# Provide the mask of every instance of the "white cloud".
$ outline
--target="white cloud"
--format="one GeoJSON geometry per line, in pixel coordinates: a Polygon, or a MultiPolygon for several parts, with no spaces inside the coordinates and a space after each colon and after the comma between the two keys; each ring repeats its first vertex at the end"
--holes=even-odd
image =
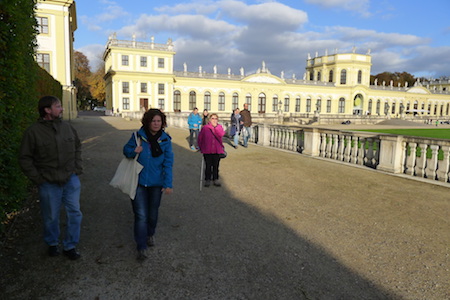
{"type": "Polygon", "coordinates": [[[103,30],[102,24],[106,22],[110,22],[118,19],[126,17],[130,15],[126,10],[113,1],[104,0],[100,0],[100,3],[105,4],[106,6],[103,11],[103,13],[90,17],[83,15],[79,17],[82,23],[91,31],[99,31],[103,30]]]}
{"type": "Polygon", "coordinates": [[[100,65],[103,59],[103,53],[105,49],[105,45],[97,44],[93,44],[86,46],[78,48],[80,49],[75,49],[80,52],[81,52],[88,58],[90,67],[92,72],[95,72],[100,65]]]}
{"type": "Polygon", "coordinates": [[[173,33],[179,36],[184,36],[196,39],[200,38],[207,39],[234,33],[238,28],[235,26],[224,21],[218,20],[213,20],[201,15],[179,15],[175,16],[161,15],[156,16],[142,15],[136,22],[134,25],[127,26],[119,30],[117,34],[129,37],[134,33],[139,37],[143,38],[155,33],[164,32],[173,33]]]}
{"type": "Polygon", "coordinates": [[[254,5],[248,5],[241,1],[229,0],[219,1],[219,6],[222,12],[229,17],[241,22],[251,24],[257,24],[264,27],[264,28],[274,26],[278,28],[282,27],[285,29],[295,30],[308,21],[307,14],[303,11],[292,8],[280,3],[275,2],[271,2],[254,5]]]}

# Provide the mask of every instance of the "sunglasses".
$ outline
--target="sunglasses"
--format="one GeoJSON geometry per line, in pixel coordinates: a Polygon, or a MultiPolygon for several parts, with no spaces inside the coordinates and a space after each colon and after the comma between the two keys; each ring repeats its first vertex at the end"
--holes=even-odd
{"type": "Polygon", "coordinates": [[[216,117],[211,117],[213,118],[209,118],[213,120],[214,119],[219,119],[216,117]]]}

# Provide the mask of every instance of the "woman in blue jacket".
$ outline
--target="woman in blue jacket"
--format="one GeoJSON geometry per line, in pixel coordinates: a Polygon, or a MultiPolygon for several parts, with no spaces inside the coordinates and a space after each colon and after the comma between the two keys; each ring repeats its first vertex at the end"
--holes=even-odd
{"type": "Polygon", "coordinates": [[[133,158],[139,153],[138,162],[144,166],[139,175],[138,185],[135,198],[132,202],[134,217],[134,237],[137,244],[138,260],[143,260],[147,258],[146,253],[147,246],[154,246],[154,236],[158,218],[158,212],[162,195],[163,193],[168,194],[172,194],[172,170],[174,158],[172,148],[171,137],[163,130],[166,126],[166,116],[158,109],[149,109],[144,115],[142,119],[142,126],[138,132],[138,136],[141,140],[141,146],[137,145],[133,135],[124,147],[123,152],[126,157],[133,158]]]}

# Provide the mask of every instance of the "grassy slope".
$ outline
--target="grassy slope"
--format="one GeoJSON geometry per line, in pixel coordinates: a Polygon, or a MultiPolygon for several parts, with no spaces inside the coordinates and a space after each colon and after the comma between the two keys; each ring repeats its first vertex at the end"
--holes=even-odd
{"type": "Polygon", "coordinates": [[[395,134],[399,135],[412,136],[425,137],[443,139],[450,139],[450,129],[380,129],[376,130],[358,130],[361,131],[375,132],[384,133],[395,134]]]}

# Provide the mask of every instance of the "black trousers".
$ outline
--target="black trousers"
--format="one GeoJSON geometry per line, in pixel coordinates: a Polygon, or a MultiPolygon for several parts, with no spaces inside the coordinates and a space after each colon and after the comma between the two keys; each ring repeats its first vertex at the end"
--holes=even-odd
{"type": "Polygon", "coordinates": [[[219,165],[220,159],[219,154],[203,154],[205,162],[206,167],[205,170],[205,179],[206,181],[211,180],[215,180],[219,179],[219,165]]]}
{"type": "Polygon", "coordinates": [[[198,147],[197,141],[198,137],[199,130],[197,129],[190,129],[190,135],[189,139],[190,147],[195,146],[193,147],[198,147]]]}

